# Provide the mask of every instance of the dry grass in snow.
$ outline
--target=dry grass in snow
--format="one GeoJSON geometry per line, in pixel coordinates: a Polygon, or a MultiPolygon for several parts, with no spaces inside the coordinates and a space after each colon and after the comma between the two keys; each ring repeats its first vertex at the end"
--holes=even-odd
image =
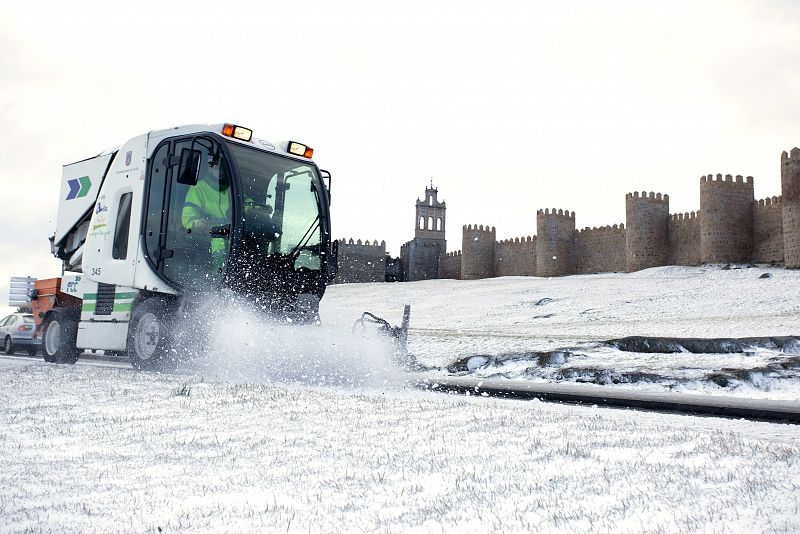
{"type": "Polygon", "coordinates": [[[793,426],[423,393],[405,390],[387,391],[321,389],[265,383],[232,385],[178,375],[139,374],[125,369],[53,366],[27,360],[0,359],[0,531],[171,531],[376,532],[729,532],[733,531],[794,532],[800,530],[800,428],[793,426]]]}

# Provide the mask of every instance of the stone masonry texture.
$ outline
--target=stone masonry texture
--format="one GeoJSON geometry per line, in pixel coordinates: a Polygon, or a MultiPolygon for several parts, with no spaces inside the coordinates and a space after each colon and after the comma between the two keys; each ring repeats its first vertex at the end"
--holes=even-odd
{"type": "Polygon", "coordinates": [[[781,157],[782,213],[785,266],[792,268],[800,268],[800,148],[793,148],[788,155],[785,151],[781,157]]]}

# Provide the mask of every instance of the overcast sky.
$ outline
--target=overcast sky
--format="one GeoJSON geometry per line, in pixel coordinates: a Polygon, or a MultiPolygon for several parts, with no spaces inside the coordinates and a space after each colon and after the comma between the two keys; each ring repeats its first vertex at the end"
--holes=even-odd
{"type": "Polygon", "coordinates": [[[89,157],[147,131],[184,124],[232,122],[252,128],[256,136],[276,141],[292,139],[314,146],[316,163],[333,173],[333,236],[384,241],[393,255],[414,235],[414,204],[431,180],[447,204],[448,251],[460,249],[462,224],[495,225],[499,239],[535,234],[536,208],[575,210],[578,228],[624,222],[624,195],[634,189],[668,193],[672,213],[699,209],[699,176],[709,173],[754,175],[756,198],[780,194],[779,154],[800,143],[800,1],[666,1],[391,2],[71,2],[39,0],[6,4],[0,24],[0,125],[2,132],[0,176],[0,299],[4,305],[10,275],[58,276],[60,264],[50,257],[47,239],[54,229],[62,164],[89,157]]]}

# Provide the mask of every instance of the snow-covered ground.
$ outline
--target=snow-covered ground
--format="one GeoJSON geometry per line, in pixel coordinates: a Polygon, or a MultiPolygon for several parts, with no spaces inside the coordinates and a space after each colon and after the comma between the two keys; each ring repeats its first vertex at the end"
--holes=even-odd
{"type": "Polygon", "coordinates": [[[798,532],[800,524],[800,427],[796,426],[425,393],[401,389],[323,388],[269,383],[229,383],[185,375],[156,375],[115,368],[53,366],[19,358],[1,357],[0,362],[0,530],[7,532],[154,532],[196,531],[256,532],[798,532]]]}
{"type": "MultiPolygon", "coordinates": [[[[0,357],[0,531],[100,531],[443,532],[800,532],[800,426],[438,394],[409,389],[402,373],[391,365],[390,347],[347,334],[361,311],[371,310],[398,324],[404,302],[412,304],[410,348],[422,362],[444,373],[458,359],[473,372],[512,372],[522,360],[502,357],[579,346],[592,365],[607,348],[597,341],[633,335],[692,337],[784,336],[798,333],[800,272],[769,269],[660,268],[638,273],[546,279],[527,278],[333,286],[321,308],[325,327],[288,327],[266,323],[234,309],[223,312],[210,354],[171,374],[141,373],[88,361],[61,367],[22,357],[0,357]],[[494,370],[464,356],[502,360],[494,370]]],[[[655,370],[659,374],[699,366],[691,358],[703,358],[705,368],[714,371],[772,357],[756,351],[752,354],[678,355],[655,370]]],[[[606,354],[606,369],[622,365],[659,366],[656,355],[606,354]]],[[[557,357],[544,364],[560,370],[578,355],[559,363],[557,357]]],[[[766,348],[778,359],[792,354],[766,348]]]]}
{"type": "Polygon", "coordinates": [[[398,324],[404,303],[412,304],[409,349],[422,364],[452,372],[458,361],[475,375],[544,381],[586,381],[618,387],[768,398],[800,401],[800,343],[793,342],[782,348],[769,343],[726,354],[695,354],[689,353],[653,354],[623,351],[597,342],[630,336],[686,338],[727,338],[800,336],[800,272],[776,268],[662,267],[636,272],[550,278],[512,277],[474,281],[441,280],[401,284],[362,284],[331,287],[322,308],[323,321],[346,328],[360,310],[370,310],[398,324]],[[558,351],[546,358],[540,353],[558,351]]]}

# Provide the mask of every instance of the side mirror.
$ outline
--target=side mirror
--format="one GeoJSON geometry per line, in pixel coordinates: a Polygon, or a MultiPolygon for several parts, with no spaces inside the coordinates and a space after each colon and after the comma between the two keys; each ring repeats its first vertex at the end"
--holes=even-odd
{"type": "Polygon", "coordinates": [[[181,152],[177,178],[177,182],[180,184],[193,186],[197,184],[199,177],[200,164],[202,155],[200,151],[187,148],[183,148],[181,152]]]}
{"type": "Polygon", "coordinates": [[[328,284],[332,283],[336,276],[338,272],[338,261],[339,249],[338,240],[333,240],[330,247],[330,255],[326,258],[327,274],[327,282],[328,284]]]}
{"type": "Polygon", "coordinates": [[[320,170],[320,173],[323,180],[327,180],[326,188],[327,190],[328,203],[330,206],[331,200],[331,192],[332,178],[330,172],[325,170],[320,170]]]}

